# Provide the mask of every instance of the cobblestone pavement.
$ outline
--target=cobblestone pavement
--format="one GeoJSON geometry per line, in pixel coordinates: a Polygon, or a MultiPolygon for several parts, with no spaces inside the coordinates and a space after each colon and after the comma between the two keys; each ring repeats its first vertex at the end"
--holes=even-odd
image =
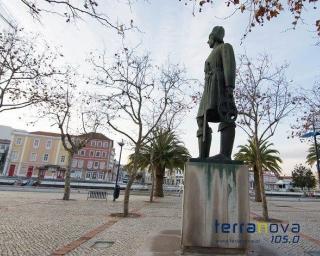
{"type": "MultiPolygon", "coordinates": [[[[87,256],[110,255],[128,256],[135,255],[146,239],[149,234],[163,230],[181,230],[181,198],[172,196],[161,199],[150,205],[147,196],[132,196],[130,200],[130,209],[141,215],[137,218],[118,218],[110,217],[110,213],[122,212],[122,197],[116,202],[101,200],[86,200],[86,194],[74,193],[70,196],[73,200],[67,202],[60,200],[62,193],[49,193],[0,191],[0,255],[42,256],[47,255],[87,256]],[[104,247],[104,242],[114,243],[111,247],[104,247]]],[[[320,200],[306,201],[298,201],[298,199],[282,200],[271,198],[269,202],[270,217],[281,220],[285,223],[299,223],[301,227],[299,235],[301,240],[297,243],[271,243],[271,234],[256,234],[251,236],[251,240],[256,241],[248,255],[260,255],[257,248],[264,252],[264,255],[317,255],[310,252],[320,251],[320,200]]],[[[251,202],[252,217],[261,215],[261,208],[259,204],[251,202]]],[[[295,234],[287,231],[290,240],[295,234]]],[[[282,231],[273,235],[284,235],[282,231]]]]}
{"type": "MultiPolygon", "coordinates": [[[[277,233],[264,235],[260,234],[255,234],[252,238],[260,241],[259,245],[264,248],[272,248],[280,255],[309,255],[320,256],[320,199],[315,200],[303,199],[296,199],[290,198],[286,199],[280,198],[268,198],[269,203],[268,205],[270,217],[276,219],[283,221],[283,225],[285,228],[285,224],[289,224],[289,231],[295,222],[300,225],[300,232],[296,234],[288,231],[284,234],[282,230],[277,233]],[[287,244],[282,241],[279,243],[271,243],[272,235],[276,236],[279,235],[283,236],[288,234],[289,240],[287,244]],[[298,235],[300,239],[298,243],[293,243],[292,239],[296,235],[298,235]]],[[[260,204],[251,202],[251,212],[255,215],[262,215],[260,204]]]]}

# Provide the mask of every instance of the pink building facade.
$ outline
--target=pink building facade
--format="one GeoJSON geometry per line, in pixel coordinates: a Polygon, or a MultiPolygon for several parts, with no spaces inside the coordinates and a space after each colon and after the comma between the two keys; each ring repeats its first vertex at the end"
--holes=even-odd
{"type": "Polygon", "coordinates": [[[111,181],[114,175],[114,159],[115,155],[113,145],[113,141],[104,135],[100,133],[95,133],[85,147],[80,150],[74,157],[72,162],[71,177],[74,178],[90,180],[104,180],[111,181]]]}

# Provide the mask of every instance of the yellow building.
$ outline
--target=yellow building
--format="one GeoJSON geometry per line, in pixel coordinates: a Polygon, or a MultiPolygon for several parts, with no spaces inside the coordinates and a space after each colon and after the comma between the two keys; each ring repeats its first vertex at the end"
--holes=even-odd
{"type": "Polygon", "coordinates": [[[60,134],[56,133],[42,132],[41,131],[33,132],[13,131],[11,141],[8,157],[5,169],[8,176],[32,177],[49,178],[55,179],[64,178],[64,174],[68,161],[68,155],[63,146],[61,141],[60,134]]]}

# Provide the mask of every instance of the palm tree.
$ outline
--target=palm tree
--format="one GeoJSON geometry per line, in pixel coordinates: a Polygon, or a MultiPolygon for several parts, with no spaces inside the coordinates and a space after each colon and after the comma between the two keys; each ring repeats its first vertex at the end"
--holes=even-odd
{"type": "MultiPolygon", "coordinates": [[[[306,162],[308,164],[312,167],[316,162],[317,160],[315,146],[314,144],[310,146],[308,150],[308,154],[306,158],[307,159],[306,162]]],[[[318,151],[318,155],[320,155],[319,144],[317,147],[318,151]]]]}
{"type": "MultiPolygon", "coordinates": [[[[261,202],[261,193],[259,179],[259,173],[256,165],[257,159],[257,151],[255,148],[253,140],[248,140],[248,144],[239,146],[239,150],[234,156],[236,160],[245,161],[243,162],[253,169],[254,176],[255,198],[255,202],[261,202]]],[[[269,143],[266,141],[261,143],[259,147],[259,151],[260,153],[262,166],[263,170],[267,170],[273,172],[279,178],[281,171],[280,163],[282,163],[281,158],[277,155],[279,155],[279,151],[275,149],[271,149],[270,147],[273,146],[273,143],[269,143]]]]}
{"type": "MultiPolygon", "coordinates": [[[[154,132],[152,137],[148,144],[145,145],[141,148],[140,153],[137,157],[138,157],[139,168],[142,169],[149,167],[152,174],[153,179],[156,178],[156,181],[154,195],[160,197],[164,197],[163,191],[163,187],[165,172],[166,169],[172,170],[176,168],[183,169],[186,162],[190,156],[189,152],[173,131],[160,128],[154,132]]],[[[130,159],[132,160],[134,156],[131,154],[130,159]]],[[[150,201],[152,201],[152,197],[151,195],[150,201]]]]}

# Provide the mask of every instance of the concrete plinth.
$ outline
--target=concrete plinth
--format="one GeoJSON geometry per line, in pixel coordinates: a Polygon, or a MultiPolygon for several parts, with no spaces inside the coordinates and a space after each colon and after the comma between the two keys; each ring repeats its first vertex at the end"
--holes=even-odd
{"type": "Polygon", "coordinates": [[[249,203],[248,180],[248,167],[231,161],[226,164],[210,162],[187,162],[185,172],[185,179],[183,204],[182,247],[185,251],[192,250],[215,250],[221,252],[224,248],[228,254],[231,250],[240,251],[247,249],[248,234],[246,227],[249,220],[249,203]]]}

